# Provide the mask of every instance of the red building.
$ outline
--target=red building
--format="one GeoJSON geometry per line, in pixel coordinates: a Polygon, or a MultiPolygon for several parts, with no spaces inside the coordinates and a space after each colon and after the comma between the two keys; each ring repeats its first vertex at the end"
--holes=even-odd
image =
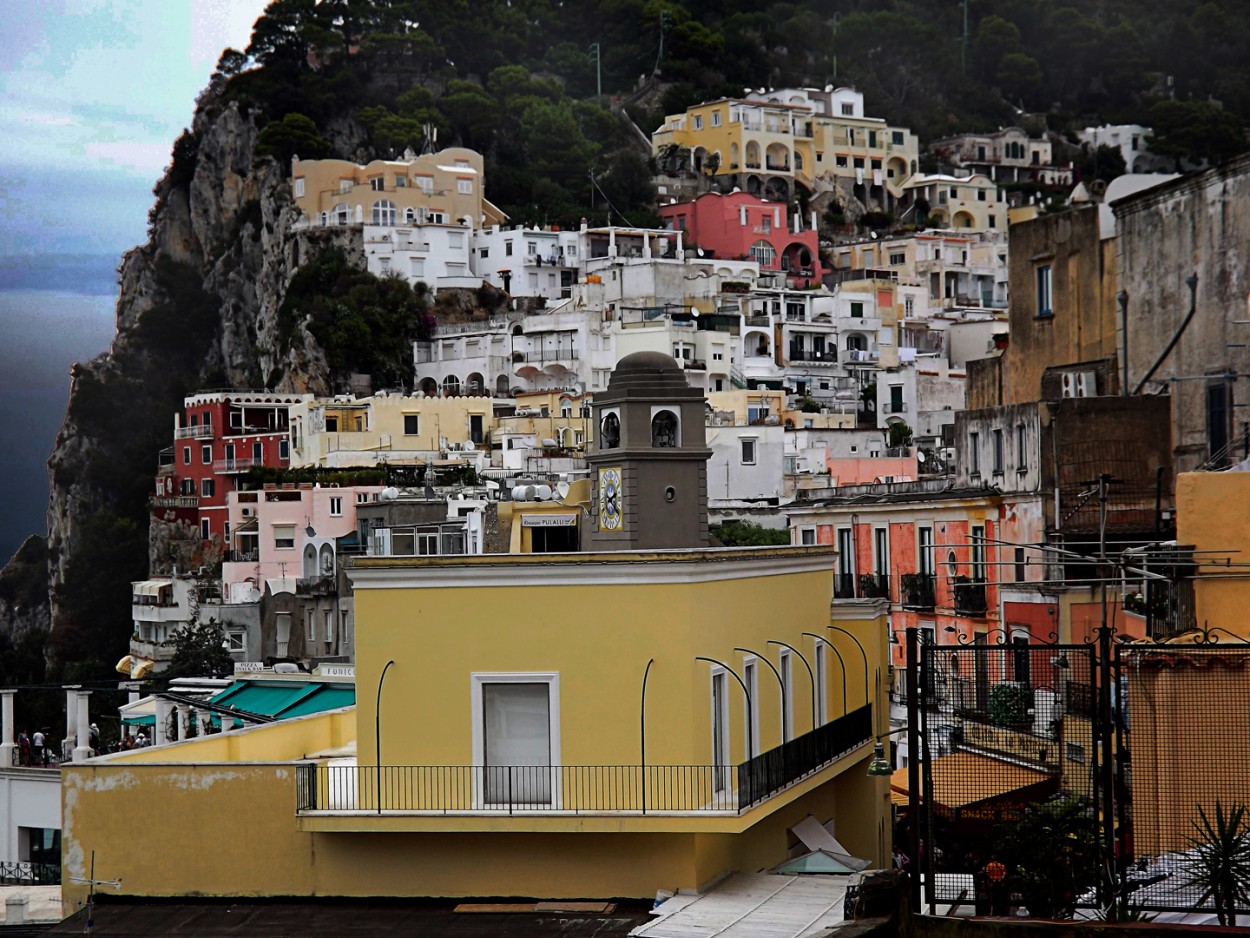
{"type": "Polygon", "coordinates": [[[686,231],[690,244],[687,251],[696,246],[717,257],[758,261],[761,271],[784,272],[787,287],[804,288],[821,282],[822,270],[819,259],[818,236],[814,223],[805,227],[801,214],[789,214],[786,204],[766,201],[745,192],[723,194],[712,192],[703,195],[693,201],[662,206],[659,211],[669,229],[686,231]]]}
{"type": "Polygon", "coordinates": [[[218,538],[225,544],[229,536],[226,506],[226,494],[236,490],[238,477],[255,466],[284,467],[290,466],[289,407],[312,399],[312,395],[228,390],[197,393],[186,397],[183,412],[175,421],[173,446],[161,453],[153,508],[166,517],[171,511],[176,518],[198,522],[203,540],[218,538]]]}

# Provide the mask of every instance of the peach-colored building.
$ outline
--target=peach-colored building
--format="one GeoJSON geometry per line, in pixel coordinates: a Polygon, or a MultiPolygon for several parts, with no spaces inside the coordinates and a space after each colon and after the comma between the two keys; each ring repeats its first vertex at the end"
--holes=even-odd
{"type": "Polygon", "coordinates": [[[485,198],[483,157],[468,148],[447,148],[434,153],[417,156],[408,150],[400,160],[375,160],[363,166],[346,160],[293,160],[291,178],[293,197],[304,216],[316,225],[368,224],[386,226],[425,224],[455,224],[476,228],[504,223],[507,216],[485,198]]]}

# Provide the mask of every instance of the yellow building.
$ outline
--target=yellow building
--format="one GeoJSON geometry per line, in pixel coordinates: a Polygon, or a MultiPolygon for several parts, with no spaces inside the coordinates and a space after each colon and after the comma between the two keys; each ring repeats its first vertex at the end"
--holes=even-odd
{"type": "Polygon", "coordinates": [[[487,448],[495,422],[492,397],[478,395],[429,396],[419,393],[410,396],[382,393],[367,398],[319,399],[292,406],[290,421],[292,468],[307,466],[329,467],[371,465],[384,460],[391,463],[427,459],[433,454],[456,451],[461,454],[487,448]]]}
{"type": "MultiPolygon", "coordinates": [[[[590,554],[361,559],[354,572],[359,708],[64,766],[65,876],[81,876],[94,849],[97,876],[121,877],[126,895],[497,895],[569,897],[652,896],[656,890],[705,886],[726,870],[757,870],[785,859],[788,829],[808,815],[830,822],[847,848],[880,864],[890,857],[887,789],[865,773],[873,736],[886,728],[882,678],[887,628],[876,608],[834,623],[856,635],[865,653],[830,625],[829,549],[769,548],[590,554]],[[203,844],[217,839],[223,819],[248,839],[226,864],[203,844]],[[787,737],[795,742],[782,772],[779,748],[787,737]],[[160,837],[135,837],[138,822],[160,837]],[[818,638],[838,647],[844,666],[818,638]]],[[[65,886],[71,909],[86,887],[65,886]]]]}
{"type": "Polygon", "coordinates": [[[466,224],[474,228],[503,223],[507,217],[484,197],[484,164],[481,154],[465,148],[447,148],[435,153],[417,156],[408,150],[402,160],[375,160],[364,166],[341,159],[293,160],[291,184],[295,202],[307,219],[318,225],[367,224],[389,226],[404,224],[466,224]]]}
{"type": "Polygon", "coordinates": [[[1193,582],[1195,622],[1199,629],[1212,629],[1215,640],[1236,642],[1237,637],[1250,642],[1250,630],[1245,613],[1250,597],[1250,577],[1243,566],[1250,554],[1250,472],[1191,472],[1178,475],[1176,494],[1178,544],[1193,547],[1198,568],[1193,582]]]}
{"type": "Polygon", "coordinates": [[[913,176],[904,187],[908,200],[913,205],[922,200],[928,203],[927,219],[929,224],[961,230],[981,231],[1006,230],[1008,224],[1007,205],[996,183],[986,175],[976,174],[965,177],[935,174],[913,176]]]}
{"type": "Polygon", "coordinates": [[[863,95],[847,87],[834,90],[784,89],[736,99],[721,99],[689,107],[684,113],[667,116],[663,125],[652,135],[653,149],[657,155],[673,144],[691,151],[691,169],[718,177],[737,176],[735,183],[753,194],[785,201],[793,197],[795,181],[811,191],[820,191],[818,179],[829,185],[841,181],[847,191],[870,197],[873,186],[886,191],[892,199],[901,196],[905,182],[917,172],[919,147],[916,135],[907,129],[888,126],[883,120],[863,116],[863,95]]]}

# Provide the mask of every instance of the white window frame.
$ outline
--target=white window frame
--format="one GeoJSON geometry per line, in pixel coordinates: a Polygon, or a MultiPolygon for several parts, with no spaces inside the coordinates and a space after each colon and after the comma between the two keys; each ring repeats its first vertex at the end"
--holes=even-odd
{"type": "Polygon", "coordinates": [[[758,437],[740,437],[740,461],[742,465],[756,465],[758,460],[758,437]],[[747,449],[749,445],[750,449],[750,458],[748,459],[747,449]]]}
{"type": "Polygon", "coordinates": [[[544,683],[548,685],[550,771],[551,810],[562,808],[562,794],[560,786],[561,762],[559,671],[540,672],[471,672],[470,679],[472,734],[472,764],[483,771],[474,772],[473,801],[475,807],[506,807],[506,805],[487,804],[484,799],[485,754],[483,685],[498,683],[544,683]]]}
{"type": "Polygon", "coordinates": [[[781,684],[784,689],[780,708],[781,712],[781,730],[782,744],[794,738],[794,723],[793,719],[794,705],[793,657],[789,649],[782,649],[779,655],[778,670],[781,677],[781,684]]]}
{"type": "Polygon", "coordinates": [[[759,697],[758,693],[759,677],[759,665],[757,656],[751,655],[743,658],[743,676],[750,695],[750,701],[744,700],[744,754],[756,755],[760,754],[759,711],[759,697]]]}
{"type": "Polygon", "coordinates": [[[828,708],[827,704],[828,690],[827,659],[823,642],[817,642],[815,650],[815,678],[817,699],[816,704],[816,711],[817,725],[822,726],[828,722],[828,708]]]}
{"type": "Polygon", "coordinates": [[[341,517],[343,513],[343,500],[341,496],[333,496],[329,498],[329,512],[331,517],[341,517]]]}
{"type": "Polygon", "coordinates": [[[728,791],[732,784],[732,766],[733,766],[728,674],[723,667],[713,666],[710,671],[708,689],[710,744],[710,755],[709,762],[713,767],[713,781],[712,786],[714,794],[728,791]],[[716,763],[717,737],[717,729],[723,722],[724,763],[716,763]],[[718,679],[724,689],[720,716],[717,715],[715,686],[718,679]]]}

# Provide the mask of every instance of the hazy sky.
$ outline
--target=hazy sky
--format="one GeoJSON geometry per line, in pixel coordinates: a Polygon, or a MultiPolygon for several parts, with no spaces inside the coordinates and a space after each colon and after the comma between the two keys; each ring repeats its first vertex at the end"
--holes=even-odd
{"type": "Polygon", "coordinates": [[[4,40],[0,45],[0,254],[57,253],[116,253],[144,240],[152,187],[166,165],[174,139],[191,120],[196,95],[204,87],[223,47],[244,48],[266,0],[0,0],[4,40]]]}

